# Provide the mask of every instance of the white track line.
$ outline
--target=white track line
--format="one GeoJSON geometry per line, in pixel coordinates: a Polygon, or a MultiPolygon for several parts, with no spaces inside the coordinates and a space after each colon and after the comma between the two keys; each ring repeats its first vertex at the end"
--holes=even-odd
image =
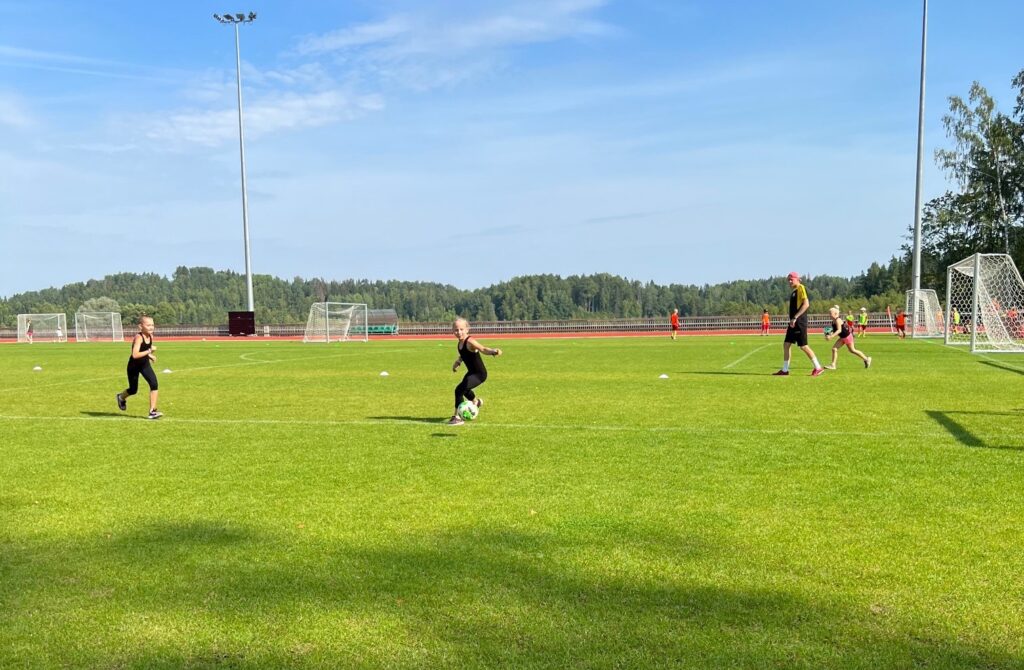
{"type": "MultiPolygon", "coordinates": [[[[621,426],[589,424],[561,424],[481,423],[474,425],[476,429],[555,430],[590,432],[615,432],[661,434],[672,434],[676,433],[802,436],[850,436],[874,438],[905,434],[901,430],[893,432],[879,431],[841,431],[790,429],[767,429],[715,427],[685,427],[665,426],[659,427],[621,426]]],[[[447,427],[443,419],[439,418],[436,424],[417,420],[395,419],[358,419],[350,420],[190,418],[165,417],[159,423],[206,425],[318,426],[325,428],[355,426],[423,426],[433,429],[447,427]]],[[[0,415],[0,422],[57,422],[66,421],[89,422],[117,422],[141,420],[141,416],[118,416],[102,417],[80,416],[36,416],[0,415]]],[[[917,431],[916,436],[930,440],[950,436],[947,430],[929,432],[917,431]]],[[[1007,435],[975,434],[978,439],[1004,439],[1007,435]]]]}
{"type": "Polygon", "coordinates": [[[729,369],[756,353],[768,347],[773,345],[775,343],[770,343],[762,346],[749,352],[737,360],[723,367],[723,369],[729,369]]]}

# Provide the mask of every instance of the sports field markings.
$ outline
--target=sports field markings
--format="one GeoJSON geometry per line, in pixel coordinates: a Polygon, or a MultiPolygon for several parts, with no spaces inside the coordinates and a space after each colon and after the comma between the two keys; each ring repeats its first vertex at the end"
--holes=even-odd
{"type": "Polygon", "coordinates": [[[725,366],[723,369],[729,369],[733,367],[739,363],[745,360],[754,354],[768,347],[773,345],[775,343],[768,343],[749,352],[740,358],[725,366]]]}
{"type": "MultiPolygon", "coordinates": [[[[454,428],[454,432],[479,429],[577,431],[582,432],[617,432],[659,434],[717,434],[803,436],[809,437],[822,436],[881,438],[897,436],[905,437],[903,430],[889,431],[873,431],[746,428],[715,427],[637,426],[586,424],[484,423],[468,427],[454,428]]],[[[363,419],[341,420],[307,419],[255,419],[165,417],[158,421],[163,424],[216,425],[304,426],[335,427],[366,426],[424,426],[432,429],[447,428],[444,419],[439,418],[437,423],[406,419],[363,419]]],[[[120,422],[145,420],[143,416],[42,416],[0,415],[0,422],[59,422],[63,421],[86,422],[120,422]]],[[[916,436],[928,440],[950,437],[947,431],[922,431],[916,431],[916,436]]],[[[1006,439],[1006,434],[974,434],[983,440],[1006,439]]]]}
{"type": "Polygon", "coordinates": [[[998,364],[1024,373],[1024,368],[1019,367],[1012,364],[1001,359],[994,358],[983,353],[972,353],[968,347],[962,346],[950,346],[941,341],[937,341],[932,338],[925,339],[920,337],[929,344],[936,345],[962,353],[969,354],[975,357],[984,359],[998,364]]]}
{"type": "MultiPolygon", "coordinates": [[[[277,359],[273,361],[255,361],[251,359],[244,359],[246,363],[226,363],[222,365],[210,366],[201,366],[197,368],[180,368],[175,370],[174,374],[178,375],[189,372],[199,372],[205,370],[219,370],[223,368],[240,368],[248,366],[268,365],[276,363],[291,363],[295,361],[322,361],[328,359],[338,359],[358,354],[356,351],[343,351],[338,353],[315,355],[306,355],[292,359],[277,359]]],[[[109,381],[113,379],[124,381],[124,371],[102,377],[93,377],[86,379],[70,379],[63,381],[56,381],[45,384],[33,384],[29,386],[15,386],[8,388],[0,388],[0,392],[36,390],[58,386],[71,386],[77,384],[89,384],[100,381],[109,381]]],[[[393,349],[387,353],[407,353],[416,349],[393,349]]],[[[252,353],[259,353],[259,351],[251,351],[241,354],[239,358],[243,358],[252,353]]]]}

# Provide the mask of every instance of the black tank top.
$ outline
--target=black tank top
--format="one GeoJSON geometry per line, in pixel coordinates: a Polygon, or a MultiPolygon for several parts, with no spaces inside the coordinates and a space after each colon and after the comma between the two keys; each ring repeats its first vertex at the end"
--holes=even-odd
{"type": "MultiPolygon", "coordinates": [[[[134,365],[140,367],[147,365],[150,363],[148,356],[140,358],[133,358],[130,354],[129,365],[134,365]]],[[[143,334],[142,338],[142,342],[139,349],[140,353],[145,352],[150,350],[152,346],[152,338],[150,338],[148,342],[143,334]]],[[[133,344],[134,346],[134,339],[133,344]]]]}
{"type": "Polygon", "coordinates": [[[481,353],[478,351],[471,351],[465,341],[460,340],[458,344],[458,351],[461,358],[466,365],[468,374],[481,374],[486,375],[486,369],[483,362],[481,353]]]}

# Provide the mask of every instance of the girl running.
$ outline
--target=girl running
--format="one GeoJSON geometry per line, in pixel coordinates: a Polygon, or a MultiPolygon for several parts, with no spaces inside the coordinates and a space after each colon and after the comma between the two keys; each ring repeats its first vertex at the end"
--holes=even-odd
{"type": "Polygon", "coordinates": [[[837,369],[836,365],[838,356],[838,351],[844,343],[850,352],[860,358],[863,362],[865,368],[870,367],[872,359],[855,348],[853,331],[847,322],[840,317],[840,311],[838,306],[833,306],[829,311],[832,318],[832,331],[826,335],[826,340],[830,340],[834,337],[838,338],[832,348],[831,353],[832,358],[830,365],[825,366],[826,369],[833,370],[837,369]]]}
{"type": "Polygon", "coordinates": [[[463,379],[455,389],[454,395],[455,411],[447,425],[461,425],[466,422],[458,415],[458,406],[466,399],[481,407],[483,403],[481,398],[476,397],[473,389],[481,385],[487,378],[487,372],[482,359],[482,354],[494,356],[500,356],[503,351],[499,348],[489,348],[482,345],[474,338],[469,335],[469,322],[463,318],[457,318],[453,324],[453,333],[459,339],[457,348],[459,355],[452,364],[452,371],[456,372],[462,363],[466,364],[467,371],[463,379]]]}
{"type": "Polygon", "coordinates": [[[164,415],[157,409],[158,389],[158,384],[155,372],[151,365],[151,361],[156,361],[155,350],[152,338],[155,327],[152,317],[143,315],[139,325],[139,331],[133,339],[131,354],[127,366],[128,388],[116,395],[117,407],[122,411],[126,410],[126,399],[138,392],[138,380],[140,375],[145,379],[150,389],[149,399],[150,411],[147,418],[153,420],[158,419],[164,415]]]}

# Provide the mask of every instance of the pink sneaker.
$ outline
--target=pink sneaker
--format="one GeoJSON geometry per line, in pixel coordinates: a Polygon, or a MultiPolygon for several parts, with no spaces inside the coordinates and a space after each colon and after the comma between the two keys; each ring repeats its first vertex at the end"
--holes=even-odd
{"type": "Polygon", "coordinates": [[[456,415],[454,415],[448,420],[447,425],[452,426],[457,426],[464,425],[465,421],[460,417],[456,415]]]}
{"type": "Polygon", "coordinates": [[[784,370],[780,370],[774,373],[773,372],[773,376],[787,376],[790,374],[789,371],[784,370]]]}
{"type": "Polygon", "coordinates": [[[825,372],[824,368],[816,368],[816,369],[812,371],[811,375],[812,377],[816,377],[821,375],[825,372]]]}

